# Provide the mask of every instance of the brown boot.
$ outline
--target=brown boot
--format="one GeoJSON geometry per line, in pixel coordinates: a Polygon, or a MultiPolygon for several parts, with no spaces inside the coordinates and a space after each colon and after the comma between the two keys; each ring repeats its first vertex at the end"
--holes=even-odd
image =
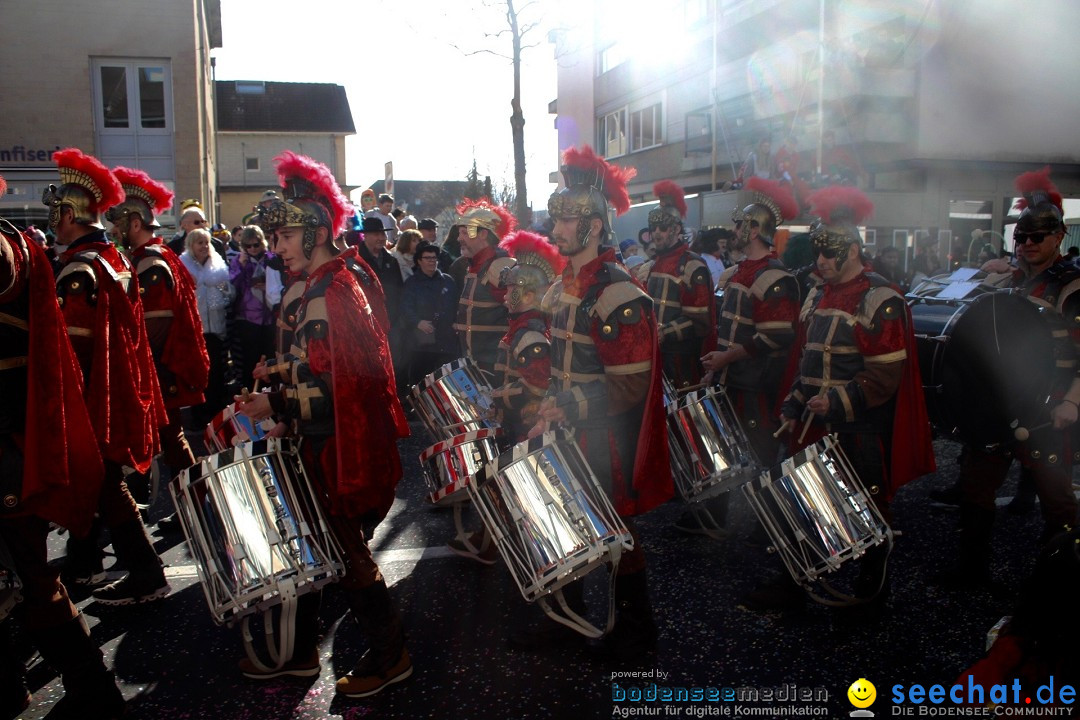
{"type": "Polygon", "coordinates": [[[375,694],[390,685],[404,681],[411,676],[413,670],[410,656],[405,645],[403,626],[384,581],[380,581],[354,593],[350,600],[350,606],[356,619],[369,642],[369,647],[352,671],[337,681],[336,688],[337,692],[348,697],[367,697],[375,694]]]}

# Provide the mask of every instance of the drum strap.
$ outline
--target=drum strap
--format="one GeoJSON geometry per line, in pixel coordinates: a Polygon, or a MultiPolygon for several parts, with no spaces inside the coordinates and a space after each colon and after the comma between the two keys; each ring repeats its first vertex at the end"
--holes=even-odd
{"type": "Polygon", "coordinates": [[[273,665],[264,664],[255,651],[253,644],[253,638],[250,628],[250,615],[243,618],[242,631],[245,652],[248,658],[255,667],[264,672],[271,672],[279,669],[291,659],[294,651],[297,602],[296,586],[292,579],[281,580],[278,586],[281,602],[275,642],[275,627],[272,617],[272,609],[264,612],[265,643],[273,665]]]}

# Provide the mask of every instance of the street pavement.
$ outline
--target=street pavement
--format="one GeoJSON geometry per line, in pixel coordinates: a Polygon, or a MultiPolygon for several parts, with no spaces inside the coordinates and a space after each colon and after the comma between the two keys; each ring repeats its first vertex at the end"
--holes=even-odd
{"type": "MultiPolygon", "coordinates": [[[[151,534],[167,568],[173,592],[161,602],[137,607],[108,608],[83,597],[78,601],[128,700],[131,718],[265,720],[292,718],[470,718],[573,719],[637,716],[692,717],[848,717],[847,688],[861,677],[877,685],[878,699],[870,709],[880,717],[890,715],[889,690],[894,684],[950,684],[963,669],[981,656],[988,629],[1010,610],[1017,592],[1033,565],[1042,524],[1037,509],[1019,517],[999,510],[993,556],[998,587],[991,591],[953,592],[934,587],[929,578],[950,561],[956,544],[955,511],[931,509],[926,494],[955,480],[957,445],[937,441],[939,471],[904,488],[894,501],[895,527],[901,534],[890,564],[892,593],[876,608],[840,609],[809,603],[796,612],[758,614],[739,608],[737,599],[780,568],[779,559],[747,541],[757,523],[744,499],[737,494],[729,517],[731,536],[722,541],[682,534],[671,527],[684,508],[673,501],[638,520],[650,570],[650,590],[661,638],[656,652],[636,661],[596,661],[580,643],[531,653],[511,649],[505,639],[514,628],[537,620],[540,610],[525,603],[502,562],[491,568],[451,554],[443,545],[453,534],[452,512],[431,506],[416,457],[428,443],[425,431],[414,421],[412,437],[398,444],[406,470],[393,510],[376,532],[373,548],[404,619],[415,670],[411,679],[363,701],[335,697],[334,682],[361,656],[365,645],[338,589],[331,587],[323,595],[322,673],[315,679],[245,680],[235,666],[243,655],[239,630],[214,625],[181,534],[151,526],[151,534]],[[647,701],[656,688],[702,688],[701,700],[664,703],[647,701]]],[[[28,661],[33,703],[21,718],[43,718],[63,693],[58,678],[16,634],[20,650],[28,661]]],[[[606,608],[606,575],[601,571],[590,576],[586,594],[596,623],[606,608]]],[[[152,521],[172,511],[164,491],[152,507],[152,521]]],[[[1003,505],[1015,486],[1015,468],[998,501],[1003,505]]],[[[59,559],[64,541],[53,534],[50,549],[59,559]]]]}

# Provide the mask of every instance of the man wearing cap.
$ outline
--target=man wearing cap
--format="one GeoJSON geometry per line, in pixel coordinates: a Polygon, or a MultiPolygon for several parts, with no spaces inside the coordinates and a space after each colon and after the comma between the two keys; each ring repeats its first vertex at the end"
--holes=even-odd
{"type": "MultiPolygon", "coordinates": [[[[66,250],[61,257],[63,265],[55,284],[72,346],[83,370],[85,398],[106,470],[98,507],[102,522],[109,527],[117,559],[129,569],[127,576],[93,592],[97,602],[114,605],[147,602],[165,597],[169,592],[160,561],[146,533],[136,505],[124,481],[123,466],[145,474],[159,449],[158,428],[168,423],[144,323],[139,281],[127,259],[109,242],[99,218],[101,212],[120,203],[126,197],[118,179],[96,159],[71,148],[54,153],[63,184],[48,186],[42,200],[49,209],[49,225],[66,250]]],[[[75,582],[94,583],[103,580],[96,537],[83,541],[69,541],[68,572],[75,582]]]]}
{"type": "MultiPolygon", "coordinates": [[[[340,253],[332,242],[344,229],[351,208],[327,167],[309,158],[287,151],[274,160],[286,199],[273,203],[262,215],[262,224],[277,235],[276,249],[292,273],[307,276],[298,312],[294,351],[278,358],[272,367],[260,362],[256,377],[281,380],[282,389],[241,399],[244,412],[257,421],[273,414],[296,425],[306,463],[332,531],[342,546],[346,571],[340,582],[353,615],[366,637],[368,649],[351,671],[337,681],[336,691],[350,697],[367,697],[408,678],[413,673],[402,622],[364,534],[384,518],[390,508],[402,470],[395,442],[409,432],[396,392],[386,336],[360,284],[367,267],[357,261],[355,248],[340,253]]],[[[318,595],[304,595],[297,610],[295,655],[280,669],[267,671],[246,659],[240,662],[242,672],[251,679],[268,680],[283,675],[314,677],[321,671],[318,649],[318,595]]]]}
{"type": "MultiPolygon", "coordinates": [[[[799,315],[804,327],[797,373],[782,406],[782,418],[795,452],[831,433],[835,438],[887,523],[891,519],[890,502],[897,489],[910,480],[934,470],[935,466],[910,314],[902,295],[885,279],[869,271],[862,255],[859,227],[872,212],[873,204],[857,188],[837,186],[813,192],[807,200],[820,220],[811,227],[811,240],[818,273],[823,282],[811,292],[799,315]]],[[[888,593],[886,563],[892,544],[882,544],[869,549],[862,558],[853,593],[862,601],[878,600],[888,593]]],[[[744,604],[752,609],[778,609],[802,602],[801,593],[783,591],[781,585],[745,597],[744,604]]]]}
{"type": "Polygon", "coordinates": [[[499,342],[508,328],[508,313],[503,303],[506,290],[498,285],[502,270],[514,264],[507,252],[497,246],[501,239],[515,229],[516,221],[507,209],[484,200],[467,200],[457,208],[458,217],[455,223],[461,243],[462,255],[468,262],[463,288],[458,304],[455,328],[459,333],[463,356],[469,358],[490,378],[495,376],[499,342]]]}
{"type": "Polygon", "coordinates": [[[432,218],[424,218],[419,223],[417,227],[423,237],[423,241],[436,248],[438,252],[438,267],[441,272],[448,273],[454,259],[437,241],[437,234],[439,226],[436,220],[432,218]]]}
{"type": "Polygon", "coordinates": [[[385,193],[378,195],[376,207],[370,210],[365,213],[365,218],[373,218],[379,220],[386,234],[384,239],[387,245],[392,247],[396,242],[396,238],[398,230],[398,225],[397,221],[393,215],[394,207],[394,199],[392,195],[385,193]]]}
{"type": "Polygon", "coordinates": [[[1014,232],[1018,268],[1011,268],[1005,260],[992,260],[982,267],[987,272],[1005,272],[1005,283],[1042,309],[1054,332],[1056,373],[1049,380],[1050,395],[1049,412],[1039,423],[1025,417],[1022,421],[1036,426],[1007,454],[965,444],[960,457],[959,554],[956,564],[939,576],[940,584],[956,587],[985,586],[991,582],[990,555],[996,492],[1004,482],[1014,457],[1020,460],[1024,476],[1033,480],[1045,523],[1041,543],[1076,526],[1077,503],[1072,486],[1075,447],[1071,429],[1075,426],[1080,395],[1080,282],[1080,270],[1060,253],[1060,246],[1066,232],[1061,195],[1051,179],[1049,165],[1041,170],[1023,173],[1014,182],[1020,195],[1016,209],[1021,211],[1014,232]]]}
{"type": "Polygon", "coordinates": [[[141,171],[118,166],[113,171],[125,193],[124,201],[108,210],[105,217],[111,222],[123,246],[128,248],[138,277],[145,324],[169,421],[160,431],[164,463],[175,473],[194,464],[195,458],[183,432],[180,411],[182,407],[198,405],[203,402],[208,379],[209,364],[193,280],[179,259],[154,233],[160,227],[154,215],[171,208],[173,193],[141,171]]]}
{"type": "MultiPolygon", "coordinates": [[[[52,268],[44,252],[0,217],[0,549],[5,547],[23,584],[23,601],[12,610],[47,663],[61,674],[65,693],[53,714],[99,718],[120,717],[125,704],[80,611],[72,603],[55,567],[48,562],[48,536],[52,522],[81,537],[89,531],[101,486],[103,470],[100,454],[83,398],[81,376],[56,299],[52,268]]],[[[15,717],[29,706],[31,698],[24,683],[25,667],[17,657],[0,647],[0,718],[15,717]]],[[[5,193],[5,182],[0,176],[0,197],[5,193]]]]}
{"type": "Polygon", "coordinates": [[[682,188],[671,180],[656,183],[653,189],[661,203],[649,213],[648,219],[651,238],[656,249],[656,256],[635,270],[637,277],[642,280],[654,302],[664,373],[678,391],[699,384],[702,373],[700,357],[715,348],[716,332],[716,318],[715,297],[708,267],[697,253],[691,252],[683,237],[683,222],[687,209],[682,188]]]}
{"type": "MultiPolygon", "coordinates": [[[[541,306],[551,314],[551,383],[537,413],[540,420],[529,434],[534,436],[562,422],[572,425],[591,469],[622,518],[642,514],[668,500],[673,494],[662,395],[662,379],[656,322],[651,298],[616,260],[614,249],[599,250],[609,236],[608,202],[620,215],[630,208],[626,184],[636,171],[611,165],[586,146],[565,151],[562,171],[567,187],[551,196],[547,207],[554,222],[553,237],[558,250],[568,261],[562,276],[549,290],[541,306]]],[[[615,626],[595,648],[599,654],[627,659],[639,658],[655,646],[657,633],[648,592],[644,551],[633,522],[627,522],[635,541],[634,549],[620,558],[614,592],[617,615],[615,626]]],[[[580,610],[581,590],[571,597],[570,590],[581,583],[573,583],[563,590],[573,609],[580,610]]]]}

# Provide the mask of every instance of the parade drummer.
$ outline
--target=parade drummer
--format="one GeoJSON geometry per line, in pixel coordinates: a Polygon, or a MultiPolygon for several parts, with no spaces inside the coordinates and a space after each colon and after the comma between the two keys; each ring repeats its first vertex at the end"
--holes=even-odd
{"type": "Polygon", "coordinates": [[[1015,208],[1021,211],[1014,232],[1018,268],[1012,268],[1003,260],[990,261],[982,269],[991,272],[1011,272],[1005,284],[1047,311],[1053,331],[1056,372],[1050,383],[1050,407],[1048,417],[1021,420],[1036,428],[1020,438],[1014,453],[1002,450],[992,452],[966,443],[962,449],[960,466],[960,546],[956,565],[939,575],[940,584],[965,587],[988,584],[991,579],[989,564],[996,492],[1004,482],[1014,454],[1020,461],[1025,474],[1033,480],[1045,523],[1041,543],[1075,526],[1077,503],[1071,483],[1075,449],[1070,429],[1076,424],[1080,390],[1080,269],[1060,254],[1060,245],[1066,233],[1061,194],[1050,179],[1050,167],[1019,175],[1014,183],[1021,196],[1015,208]]]}
{"type": "MultiPolygon", "coordinates": [[[[548,292],[542,305],[551,315],[551,381],[531,435],[536,435],[559,423],[573,425],[586,460],[622,518],[642,514],[673,496],[662,395],[662,378],[656,323],[651,297],[617,260],[613,248],[601,248],[609,238],[608,202],[619,215],[630,209],[626,184],[636,171],[607,163],[588,146],[564,152],[562,172],[567,187],[551,196],[547,207],[554,222],[553,238],[559,251],[568,261],[562,276],[548,292]]],[[[634,549],[621,557],[614,590],[617,613],[616,625],[594,647],[600,654],[630,659],[637,657],[655,647],[657,632],[648,591],[644,550],[633,523],[626,522],[634,538],[634,549]]],[[[580,582],[563,588],[569,602],[580,606],[580,582]],[[576,598],[566,591],[577,587],[576,598]]]]}
{"type": "MultiPolygon", "coordinates": [[[[403,471],[395,448],[397,439],[408,435],[408,426],[397,396],[387,337],[357,279],[366,269],[357,261],[355,248],[340,253],[332,241],[342,230],[352,210],[327,167],[307,157],[287,151],[274,160],[285,197],[263,210],[262,223],[276,233],[275,247],[291,273],[307,275],[298,310],[294,350],[276,370],[282,389],[241,399],[241,411],[258,421],[273,414],[295,423],[302,440],[302,455],[333,532],[343,547],[345,574],[341,581],[349,605],[370,646],[352,671],[337,681],[337,692],[350,697],[366,697],[407,678],[413,673],[402,622],[368,544],[366,532],[386,517],[403,471]]],[[[296,648],[292,659],[278,670],[264,671],[246,659],[240,662],[243,674],[254,679],[267,679],[281,675],[314,676],[321,672],[317,647],[318,594],[302,595],[297,609],[296,648]]],[[[268,378],[267,366],[256,366],[256,377],[268,378]]]]}
{"type": "Polygon", "coordinates": [[[683,188],[672,180],[656,182],[652,189],[660,204],[648,214],[649,231],[656,251],[655,257],[636,268],[634,272],[646,287],[653,300],[664,374],[673,384],[676,390],[682,390],[699,384],[703,373],[700,357],[716,348],[716,300],[710,271],[701,256],[690,250],[684,236],[684,222],[687,210],[683,188]]]}
{"type": "MultiPolygon", "coordinates": [[[[862,254],[858,226],[872,213],[873,205],[859,189],[840,185],[816,191],[807,199],[819,219],[810,230],[817,271],[823,282],[811,292],[801,311],[801,357],[791,389],[782,404],[782,419],[794,452],[831,433],[836,434],[838,443],[885,520],[890,521],[889,504],[897,489],[910,480],[934,470],[934,460],[909,310],[897,288],[868,269],[862,254]]],[[[886,564],[890,547],[881,543],[865,553],[854,589],[855,596],[866,601],[887,593],[886,564]]],[[[778,609],[802,602],[802,595],[789,579],[760,588],[742,600],[751,609],[778,609]]]]}
{"type": "MultiPolygon", "coordinates": [[[[82,378],[56,298],[52,267],[43,250],[18,232],[10,223],[0,218],[0,545],[6,545],[23,585],[23,601],[13,610],[46,662],[61,674],[66,696],[56,705],[55,715],[109,718],[122,716],[126,704],[80,611],[73,605],[55,567],[48,563],[47,537],[52,522],[81,537],[89,532],[102,483],[103,464],[82,394],[82,378]]],[[[12,653],[0,652],[0,717],[14,717],[28,707],[31,698],[22,679],[26,668],[12,653]]],[[[5,193],[5,181],[0,177],[0,197],[5,193]]]]}
{"type": "Polygon", "coordinates": [[[505,291],[499,284],[501,272],[513,263],[506,251],[498,247],[499,241],[515,228],[516,221],[507,209],[484,200],[467,200],[457,208],[458,216],[454,224],[457,228],[463,256],[469,260],[461,295],[458,302],[455,329],[459,334],[463,356],[473,361],[488,378],[495,375],[499,341],[506,332],[508,324],[507,310],[503,303],[505,291]]]}
{"type": "Polygon", "coordinates": [[[128,250],[137,275],[146,329],[169,422],[160,431],[164,463],[175,472],[193,465],[196,459],[183,433],[180,408],[202,404],[208,379],[209,361],[198,310],[195,285],[188,271],[174,253],[153,233],[160,228],[154,214],[164,212],[172,206],[173,193],[142,171],[117,166],[112,170],[124,190],[124,201],[106,211],[105,218],[114,225],[113,231],[128,250]]]}
{"type": "MultiPolygon", "coordinates": [[[[751,177],[745,187],[754,193],[752,203],[734,213],[735,237],[728,244],[745,259],[721,274],[717,289],[723,291],[723,303],[719,313],[718,350],[706,354],[701,360],[712,381],[725,388],[758,460],[765,470],[779,460],[781,441],[773,435],[778,428],[777,410],[781,386],[794,339],[799,310],[799,283],[776,256],[774,237],[778,225],[797,216],[798,206],[789,187],[777,181],[751,177]]],[[[708,504],[715,522],[722,523],[727,510],[728,497],[726,493],[708,504]]],[[[700,524],[689,518],[681,519],[675,527],[688,532],[699,531],[700,524]]]]}
{"type": "MultiPolygon", "coordinates": [[[[93,592],[94,598],[103,604],[118,605],[152,601],[165,597],[170,590],[160,561],[146,533],[138,508],[124,481],[124,466],[145,474],[159,448],[158,428],[168,423],[144,323],[139,282],[126,258],[110,243],[100,222],[100,212],[121,203],[125,194],[117,178],[96,159],[72,148],[53,153],[63,184],[48,186],[42,200],[49,209],[49,224],[63,250],[56,288],[71,343],[83,372],[85,400],[106,469],[98,506],[100,517],[109,528],[117,560],[130,571],[125,577],[93,592]]],[[[92,535],[87,540],[70,539],[66,572],[76,582],[92,583],[104,580],[96,537],[92,535]]]]}

